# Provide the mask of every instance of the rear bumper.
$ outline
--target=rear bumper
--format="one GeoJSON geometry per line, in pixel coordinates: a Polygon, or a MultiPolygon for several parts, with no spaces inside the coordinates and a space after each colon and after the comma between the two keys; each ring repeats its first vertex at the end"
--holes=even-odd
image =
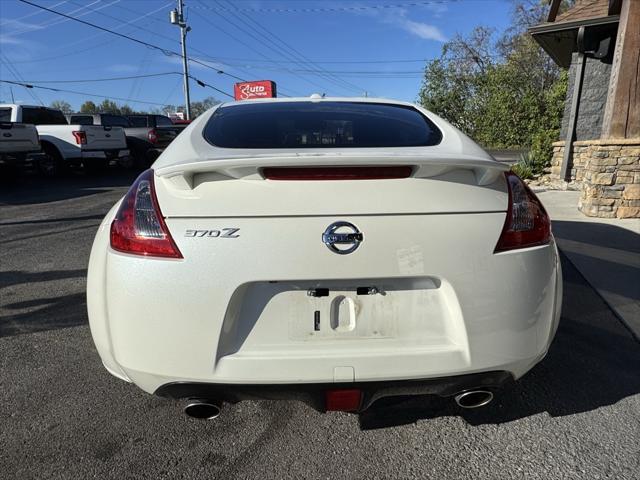
{"type": "Polygon", "coordinates": [[[8,153],[0,152],[0,165],[16,165],[24,163],[27,157],[27,152],[13,153],[8,153]]]}
{"type": "MultiPolygon", "coordinates": [[[[503,212],[466,217],[466,235],[451,235],[459,221],[455,215],[386,217],[359,217],[353,220],[369,235],[359,252],[345,258],[331,253],[319,239],[326,218],[296,218],[294,222],[276,219],[237,219],[219,226],[234,226],[248,233],[235,239],[189,239],[175,234],[185,260],[159,260],[122,254],[109,249],[109,225],[117,205],[104,221],[94,243],[88,274],[88,307],[92,336],[107,370],[152,394],[165,384],[186,382],[209,385],[295,385],[356,384],[368,382],[422,381],[485,372],[506,371],[517,380],[545,356],[556,331],[562,296],[561,273],[555,244],[498,254],[477,245],[493,245],[505,219],[503,212]],[[356,299],[363,317],[357,317],[354,330],[334,329],[330,321],[333,296],[356,299]],[[358,298],[351,287],[379,286],[388,295],[358,298]],[[331,287],[331,297],[313,298],[306,295],[308,287],[331,287]],[[267,257],[249,236],[252,231],[270,242],[267,257]],[[405,232],[400,245],[397,237],[381,235],[380,229],[405,232]],[[314,311],[322,311],[320,332],[313,329],[314,311]],[[447,249],[436,249],[431,245],[447,245],[447,249]],[[309,252],[298,245],[309,245],[309,252]]],[[[176,233],[192,227],[195,222],[169,220],[176,233]]],[[[214,221],[200,221],[195,228],[211,228],[214,221]]]]}
{"type": "Polygon", "coordinates": [[[122,158],[126,157],[130,155],[130,151],[127,149],[109,149],[111,150],[82,151],[79,160],[94,160],[113,159],[122,158]]]}
{"type": "Polygon", "coordinates": [[[296,384],[273,385],[269,384],[252,384],[246,385],[187,382],[175,382],[162,385],[153,394],[178,400],[183,399],[200,398],[235,403],[245,400],[294,400],[301,401],[320,412],[326,412],[325,397],[327,391],[343,389],[356,389],[362,392],[360,411],[366,410],[377,400],[387,397],[423,395],[435,395],[443,397],[450,397],[465,391],[479,389],[495,391],[514,381],[512,374],[506,371],[487,372],[430,379],[371,382],[340,383],[296,384]]]}

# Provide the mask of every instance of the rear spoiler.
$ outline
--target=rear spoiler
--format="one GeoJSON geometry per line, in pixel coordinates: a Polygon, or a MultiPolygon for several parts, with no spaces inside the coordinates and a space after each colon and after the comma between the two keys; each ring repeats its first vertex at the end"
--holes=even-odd
{"type": "Polygon", "coordinates": [[[433,157],[410,155],[349,155],[302,154],[298,155],[241,156],[218,159],[202,160],[163,167],[156,170],[155,174],[171,182],[177,189],[192,190],[198,182],[193,181],[201,174],[206,174],[210,179],[212,174],[221,179],[241,179],[254,180],[263,179],[261,169],[268,167],[345,166],[391,166],[406,165],[415,167],[411,177],[423,178],[439,176],[453,170],[462,169],[473,171],[478,185],[489,185],[496,181],[501,173],[509,170],[510,166],[490,159],[475,156],[455,154],[439,154],[433,157]]]}

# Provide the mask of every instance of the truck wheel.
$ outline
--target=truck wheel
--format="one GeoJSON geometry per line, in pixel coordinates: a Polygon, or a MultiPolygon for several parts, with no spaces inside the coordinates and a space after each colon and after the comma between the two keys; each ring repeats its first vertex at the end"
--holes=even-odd
{"type": "Polygon", "coordinates": [[[43,145],[42,148],[43,154],[39,156],[37,164],[38,170],[40,174],[46,177],[54,177],[60,174],[62,170],[62,157],[56,148],[50,145],[43,145]]]}

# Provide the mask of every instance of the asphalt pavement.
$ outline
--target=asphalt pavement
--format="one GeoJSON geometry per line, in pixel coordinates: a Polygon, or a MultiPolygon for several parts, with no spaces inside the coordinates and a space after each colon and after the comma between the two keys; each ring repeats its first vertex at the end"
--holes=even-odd
{"type": "Polygon", "coordinates": [[[77,175],[54,181],[31,178],[0,186],[0,477],[10,479],[203,478],[312,478],[433,478],[442,479],[519,478],[562,479],[638,479],[640,470],[640,345],[569,261],[563,259],[565,290],[563,315],[557,336],[547,358],[519,382],[505,390],[487,408],[462,412],[450,400],[417,398],[380,404],[361,416],[340,413],[320,414],[296,402],[246,402],[225,407],[218,420],[203,423],[183,416],[180,403],[151,396],[109,375],[102,367],[89,335],[84,294],[86,269],[92,239],[101,218],[133,180],[133,174],[115,173],[99,178],[77,175]]]}

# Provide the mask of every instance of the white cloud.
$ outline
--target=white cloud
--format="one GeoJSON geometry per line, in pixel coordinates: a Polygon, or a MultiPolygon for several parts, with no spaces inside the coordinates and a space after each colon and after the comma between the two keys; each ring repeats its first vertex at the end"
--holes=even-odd
{"type": "MultiPolygon", "coordinates": [[[[409,11],[404,8],[399,8],[389,12],[371,11],[364,11],[359,14],[374,18],[383,23],[394,26],[403,30],[422,39],[442,42],[446,42],[447,39],[443,32],[435,25],[428,23],[415,21],[408,18],[409,11]]],[[[445,5],[432,13],[431,17],[435,18],[439,18],[442,12],[447,10],[445,5]]]]}
{"type": "Polygon", "coordinates": [[[21,45],[25,42],[21,39],[2,34],[1,36],[0,34],[0,44],[13,45],[21,45]]]}
{"type": "Polygon", "coordinates": [[[5,34],[12,36],[30,32],[44,28],[42,25],[19,21],[19,20],[8,19],[3,21],[1,25],[3,31],[4,29],[5,34]]]}
{"type": "Polygon", "coordinates": [[[33,58],[33,53],[37,51],[41,48],[39,43],[23,38],[14,37],[8,34],[1,33],[0,36],[0,54],[2,51],[1,47],[5,46],[6,55],[11,62],[21,63],[33,58]]]}
{"type": "Polygon", "coordinates": [[[413,20],[402,19],[399,23],[400,26],[407,31],[421,38],[428,40],[433,40],[446,43],[447,39],[441,31],[435,26],[424,23],[412,21],[413,20]]]}

